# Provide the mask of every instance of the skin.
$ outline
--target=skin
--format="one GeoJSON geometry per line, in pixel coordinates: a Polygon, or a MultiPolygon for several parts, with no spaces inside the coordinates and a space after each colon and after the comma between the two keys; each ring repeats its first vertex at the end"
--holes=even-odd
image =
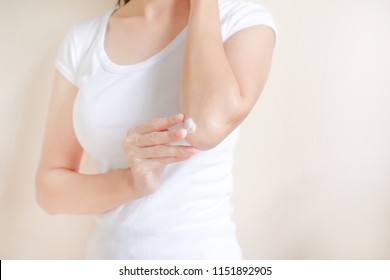
{"type": "Polygon", "coordinates": [[[66,80],[60,73],[56,72],[41,158],[36,175],[36,189],[37,201],[48,214],[96,214],[111,210],[129,201],[151,194],[158,188],[161,175],[167,165],[189,159],[199,150],[207,150],[216,146],[243,121],[256,102],[266,81],[270,67],[274,45],[274,33],[270,28],[263,26],[251,27],[237,33],[223,43],[221,37],[219,14],[217,0],[133,0],[116,11],[110,20],[105,40],[105,50],[113,62],[120,64],[130,64],[139,62],[158,52],[177,36],[188,23],[188,31],[182,75],[182,83],[180,99],[182,114],[165,118],[161,118],[129,129],[122,147],[128,161],[128,168],[95,175],[79,174],[79,168],[83,151],[74,134],[72,123],[72,115],[73,105],[78,89],[66,80]],[[191,117],[197,125],[196,133],[190,135],[183,129],[167,129],[185,121],[186,116],[191,117]],[[185,138],[191,147],[168,145],[185,138]],[[138,46],[132,43],[134,38],[144,43],[138,46]]]}

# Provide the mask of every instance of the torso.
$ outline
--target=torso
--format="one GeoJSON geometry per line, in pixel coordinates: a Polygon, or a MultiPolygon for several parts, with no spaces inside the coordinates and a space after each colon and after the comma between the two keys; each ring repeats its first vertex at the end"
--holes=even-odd
{"type": "MultiPolygon", "coordinates": [[[[180,112],[181,71],[184,57],[187,31],[179,32],[187,25],[188,12],[178,12],[169,19],[148,24],[139,17],[122,14],[125,6],[115,12],[111,9],[103,16],[76,26],[68,37],[57,63],[57,68],[79,88],[73,111],[73,126],[77,139],[85,151],[99,167],[101,173],[127,168],[128,164],[121,145],[129,128],[158,117],[171,115],[180,112]]],[[[168,166],[157,191],[151,195],[127,203],[115,209],[95,216],[97,225],[88,243],[86,257],[96,259],[241,259],[241,254],[235,231],[235,225],[231,218],[233,208],[230,200],[233,190],[232,168],[234,147],[239,133],[238,128],[214,149],[204,152],[200,151],[189,160],[168,166]]],[[[273,24],[261,6],[244,1],[225,1],[220,2],[222,37],[224,41],[241,29],[260,23],[273,24]]],[[[190,2],[182,0],[168,0],[177,4],[190,2]]],[[[141,1],[132,0],[129,4],[141,3],[141,1]]]]}

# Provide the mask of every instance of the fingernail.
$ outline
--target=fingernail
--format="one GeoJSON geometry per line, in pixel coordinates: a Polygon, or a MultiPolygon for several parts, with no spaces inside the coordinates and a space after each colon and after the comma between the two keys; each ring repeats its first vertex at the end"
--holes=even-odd
{"type": "Polygon", "coordinates": [[[176,120],[182,119],[184,115],[181,113],[177,114],[174,116],[175,121],[176,120]]]}
{"type": "Polygon", "coordinates": [[[196,152],[196,149],[195,149],[191,147],[185,149],[186,153],[193,154],[196,152]]]}
{"type": "Polygon", "coordinates": [[[185,129],[180,129],[178,133],[179,135],[180,136],[184,138],[188,137],[187,136],[187,130],[185,129]]]}
{"type": "Polygon", "coordinates": [[[187,130],[183,129],[178,129],[176,132],[176,136],[180,137],[185,138],[187,134],[187,130]]]}

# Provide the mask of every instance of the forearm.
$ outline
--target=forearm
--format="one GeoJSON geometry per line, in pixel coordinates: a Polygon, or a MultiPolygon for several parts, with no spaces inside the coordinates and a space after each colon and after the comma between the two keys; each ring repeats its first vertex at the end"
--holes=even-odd
{"type": "Polygon", "coordinates": [[[86,215],[97,214],[111,210],[119,206],[136,197],[135,192],[131,187],[131,175],[129,171],[124,169],[110,172],[105,174],[91,175],[80,174],[71,170],[58,168],[39,171],[36,178],[37,194],[37,199],[42,208],[51,214],[73,214],[86,215]]]}
{"type": "Polygon", "coordinates": [[[193,118],[197,126],[197,132],[186,139],[194,146],[201,149],[207,149],[219,143],[236,125],[240,121],[241,117],[239,108],[241,100],[240,89],[232,69],[225,53],[221,35],[218,2],[217,0],[191,0],[191,10],[189,20],[188,35],[184,59],[181,94],[181,108],[186,117],[193,118]]]}

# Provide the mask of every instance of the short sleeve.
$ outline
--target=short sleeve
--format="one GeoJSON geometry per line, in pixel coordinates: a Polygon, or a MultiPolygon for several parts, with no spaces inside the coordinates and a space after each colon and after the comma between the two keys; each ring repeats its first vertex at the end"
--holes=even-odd
{"type": "Polygon", "coordinates": [[[226,5],[226,9],[224,21],[224,29],[225,33],[224,36],[225,40],[243,29],[258,25],[264,25],[270,27],[274,32],[276,37],[277,33],[277,29],[274,18],[268,9],[262,5],[258,3],[250,2],[246,0],[242,0],[238,1],[226,1],[230,4],[225,3],[221,3],[226,5]]]}
{"type": "Polygon", "coordinates": [[[77,78],[77,49],[75,37],[75,28],[73,27],[68,33],[63,41],[60,45],[58,51],[57,57],[55,62],[55,66],[58,71],[71,83],[76,86],[78,85],[77,78]]]}

